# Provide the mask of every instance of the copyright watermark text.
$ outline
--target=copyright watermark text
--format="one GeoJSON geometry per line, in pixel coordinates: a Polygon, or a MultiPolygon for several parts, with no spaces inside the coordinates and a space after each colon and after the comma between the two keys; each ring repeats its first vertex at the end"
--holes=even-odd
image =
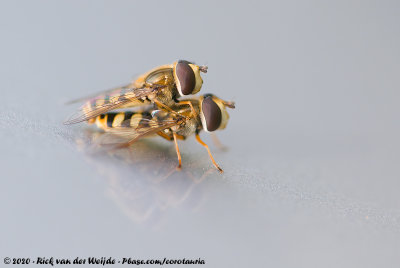
{"type": "Polygon", "coordinates": [[[74,258],[62,258],[46,257],[24,258],[16,258],[4,257],[4,264],[24,264],[49,265],[53,266],[70,264],[75,265],[83,264],[102,265],[124,264],[131,265],[144,265],[149,264],[158,265],[181,264],[185,265],[192,264],[205,264],[205,260],[200,258],[194,259],[188,259],[184,258],[180,259],[172,259],[168,258],[158,259],[140,259],[129,257],[119,258],[121,259],[110,257],[92,257],[82,258],[78,257],[74,258]]]}

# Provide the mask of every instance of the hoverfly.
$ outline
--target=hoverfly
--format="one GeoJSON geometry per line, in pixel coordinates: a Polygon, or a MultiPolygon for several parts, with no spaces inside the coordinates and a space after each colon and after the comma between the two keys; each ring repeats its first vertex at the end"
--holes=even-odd
{"type": "Polygon", "coordinates": [[[184,60],[180,60],[172,64],[159,66],[142,75],[130,84],[109,90],[90,97],[77,100],[70,102],[86,101],[80,110],[64,123],[68,125],[90,120],[102,114],[115,109],[135,107],[136,106],[147,105],[152,103],[156,105],[161,109],[171,110],[169,107],[177,103],[179,105],[190,105],[194,112],[193,106],[188,101],[178,101],[178,97],[196,94],[200,91],[203,81],[199,72],[207,73],[208,66],[199,66],[184,60]]]}
{"type": "Polygon", "coordinates": [[[234,103],[223,100],[211,94],[206,94],[196,99],[189,99],[196,113],[193,113],[192,109],[189,104],[173,107],[174,112],[170,112],[163,110],[151,109],[135,112],[130,111],[116,112],[109,112],[98,116],[88,123],[94,123],[101,129],[115,135],[109,136],[106,135],[104,141],[110,138],[117,136],[122,137],[124,141],[118,144],[118,147],[124,147],[132,144],[139,139],[148,136],[156,134],[167,140],[174,141],[178,159],[178,169],[181,169],[181,157],[177,141],[179,139],[184,140],[188,137],[194,134],[198,142],[207,149],[210,158],[216,168],[222,173],[223,171],[215,161],[207,144],[202,141],[199,135],[200,131],[212,132],[216,130],[224,129],[226,127],[229,117],[226,107],[231,108],[235,108],[234,103]]]}

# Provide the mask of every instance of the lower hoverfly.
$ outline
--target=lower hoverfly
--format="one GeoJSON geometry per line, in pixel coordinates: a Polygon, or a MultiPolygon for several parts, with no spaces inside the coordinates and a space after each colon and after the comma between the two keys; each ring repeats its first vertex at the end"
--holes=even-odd
{"type": "Polygon", "coordinates": [[[193,95],[200,91],[203,81],[199,72],[207,73],[208,66],[199,66],[184,60],[180,60],[172,64],[159,66],[140,76],[134,81],[127,85],[109,90],[92,96],[70,102],[70,103],[83,101],[86,103],[72,117],[63,123],[66,124],[73,124],[89,120],[99,115],[115,109],[126,108],[151,104],[155,104],[161,109],[171,110],[169,107],[177,103],[181,105],[189,104],[194,111],[193,105],[185,101],[178,102],[178,98],[182,96],[193,95]]]}
{"type": "Polygon", "coordinates": [[[189,104],[182,106],[175,106],[172,113],[164,110],[150,109],[134,112],[130,111],[116,112],[109,112],[98,116],[89,121],[89,123],[94,123],[100,128],[113,135],[105,135],[103,141],[106,145],[113,142],[116,135],[124,140],[118,143],[114,142],[119,147],[129,146],[139,139],[148,136],[156,134],[170,141],[174,141],[178,159],[178,169],[180,169],[182,164],[181,157],[177,141],[179,139],[184,140],[188,137],[194,134],[198,142],[207,149],[210,158],[216,168],[221,172],[224,172],[215,161],[207,144],[202,141],[199,135],[200,131],[212,132],[216,130],[225,129],[229,118],[226,108],[235,108],[234,103],[223,100],[211,94],[206,94],[196,99],[189,99],[196,112],[194,114],[189,104]]]}

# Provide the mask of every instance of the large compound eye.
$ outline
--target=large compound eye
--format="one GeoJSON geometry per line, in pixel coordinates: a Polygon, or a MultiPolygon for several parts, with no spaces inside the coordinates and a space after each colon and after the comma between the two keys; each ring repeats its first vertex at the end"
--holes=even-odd
{"type": "Polygon", "coordinates": [[[202,104],[202,112],[203,112],[207,130],[209,131],[213,131],[219,128],[221,124],[222,118],[222,113],[219,107],[213,100],[211,96],[206,96],[203,101],[202,104]]]}
{"type": "Polygon", "coordinates": [[[178,81],[177,80],[177,85],[179,92],[183,95],[188,95],[192,94],[196,84],[196,80],[194,72],[192,68],[190,67],[189,62],[185,61],[179,61],[176,66],[176,74],[178,81]]]}

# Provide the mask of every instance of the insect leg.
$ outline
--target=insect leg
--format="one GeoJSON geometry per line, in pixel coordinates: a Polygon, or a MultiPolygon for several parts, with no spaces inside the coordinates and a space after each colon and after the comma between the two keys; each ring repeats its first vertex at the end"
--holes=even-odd
{"type": "Polygon", "coordinates": [[[196,117],[197,117],[197,113],[194,108],[191,101],[178,101],[180,102],[176,103],[176,105],[189,105],[192,111],[193,116],[196,117]]]}
{"type": "Polygon", "coordinates": [[[167,140],[172,141],[173,139],[173,137],[171,137],[163,132],[161,131],[156,133],[158,134],[158,135],[167,140]]]}
{"type": "Polygon", "coordinates": [[[177,141],[177,135],[174,131],[173,134],[173,136],[175,144],[175,146],[177,154],[179,164],[177,168],[179,170],[180,170],[182,165],[181,164],[181,157],[177,141]]]}
{"type": "Polygon", "coordinates": [[[169,107],[165,105],[159,101],[155,99],[154,98],[154,103],[159,106],[174,114],[179,116],[181,117],[183,116],[178,113],[174,111],[169,107]]]}
{"type": "Polygon", "coordinates": [[[203,146],[207,149],[209,156],[211,159],[214,165],[220,172],[221,173],[223,173],[223,171],[218,165],[215,161],[209,149],[208,145],[203,142],[200,137],[198,133],[196,133],[196,140],[203,146]]]}
{"type": "MultiPolygon", "coordinates": [[[[165,139],[169,141],[172,141],[173,140],[173,136],[171,136],[161,131],[156,133],[158,134],[156,135],[158,135],[165,139]]],[[[176,134],[176,138],[181,140],[185,140],[186,138],[187,137],[174,133],[176,134]]]]}

